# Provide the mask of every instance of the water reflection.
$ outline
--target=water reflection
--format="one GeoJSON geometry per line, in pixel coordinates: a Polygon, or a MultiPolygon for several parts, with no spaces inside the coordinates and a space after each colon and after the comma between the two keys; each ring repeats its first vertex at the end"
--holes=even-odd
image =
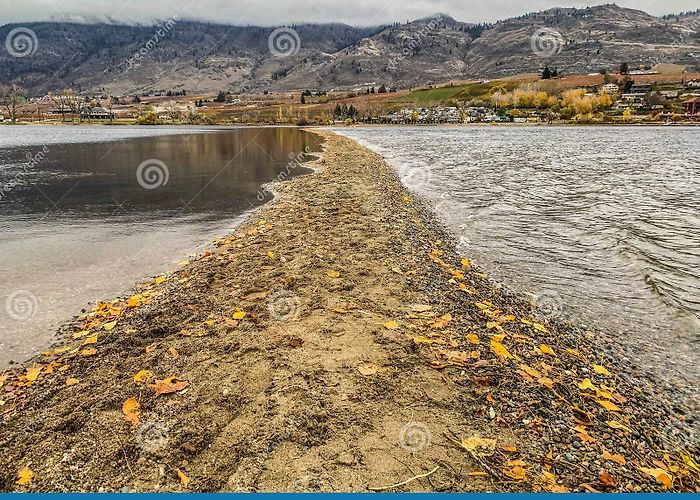
{"type": "Polygon", "coordinates": [[[77,313],[91,301],[113,298],[140,280],[170,269],[215,238],[231,231],[244,215],[271,197],[260,186],[288,170],[290,177],[310,171],[295,162],[305,150],[318,151],[321,145],[318,136],[289,128],[252,128],[223,130],[185,130],[161,129],[139,128],[131,130],[119,127],[0,127],[0,185],[7,187],[0,197],[0,371],[11,360],[21,360],[45,348],[55,325],[77,313]],[[151,190],[143,187],[137,176],[138,166],[156,159],[167,167],[167,180],[151,190]]]}

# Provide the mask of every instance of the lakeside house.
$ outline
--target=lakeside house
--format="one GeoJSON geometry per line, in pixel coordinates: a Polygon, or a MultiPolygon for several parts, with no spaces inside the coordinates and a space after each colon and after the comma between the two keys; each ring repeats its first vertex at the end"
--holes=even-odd
{"type": "Polygon", "coordinates": [[[617,94],[619,91],[619,85],[618,85],[614,83],[607,83],[602,86],[602,93],[607,94],[617,94]]]}
{"type": "Polygon", "coordinates": [[[115,115],[114,113],[102,107],[97,106],[85,110],[81,112],[81,118],[86,119],[113,119],[115,115]]]}
{"type": "Polygon", "coordinates": [[[691,115],[700,114],[700,97],[694,97],[682,103],[683,104],[684,112],[691,115]]]}

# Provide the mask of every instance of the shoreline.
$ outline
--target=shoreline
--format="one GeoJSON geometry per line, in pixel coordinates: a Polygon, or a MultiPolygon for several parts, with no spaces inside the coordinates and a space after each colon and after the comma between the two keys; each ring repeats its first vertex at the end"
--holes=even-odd
{"type": "Polygon", "coordinates": [[[9,450],[0,460],[0,490],[71,491],[358,491],[388,486],[431,472],[391,491],[694,491],[700,484],[697,448],[682,451],[683,423],[653,386],[629,375],[624,361],[601,349],[596,335],[560,321],[538,322],[528,301],[496,286],[454,252],[454,242],[434,219],[426,205],[407,192],[380,156],[334,133],[306,127],[326,139],[320,160],[304,164],[317,172],[274,184],[274,196],[212,251],[162,279],[147,283],[136,295],[105,305],[66,328],[73,345],[53,350],[8,377],[0,389],[0,448],[9,450]],[[17,485],[17,475],[24,467],[32,472],[31,482],[17,485]]]}
{"type": "Polygon", "coordinates": [[[341,123],[329,124],[315,124],[301,125],[278,123],[230,123],[192,124],[174,123],[170,124],[166,123],[154,125],[147,125],[136,123],[101,123],[79,122],[75,123],[57,122],[25,122],[6,125],[10,126],[109,126],[120,127],[124,126],[149,127],[198,127],[207,128],[220,127],[224,128],[239,127],[283,127],[313,130],[317,128],[338,127],[344,126],[353,127],[463,127],[483,126],[548,127],[564,126],[597,127],[630,127],[634,126],[657,127],[700,126],[700,121],[695,120],[667,122],[648,122],[642,121],[626,123],[579,123],[570,121],[554,122],[550,123],[544,122],[523,123],[505,122],[444,123],[363,123],[359,122],[346,125],[341,123]]]}

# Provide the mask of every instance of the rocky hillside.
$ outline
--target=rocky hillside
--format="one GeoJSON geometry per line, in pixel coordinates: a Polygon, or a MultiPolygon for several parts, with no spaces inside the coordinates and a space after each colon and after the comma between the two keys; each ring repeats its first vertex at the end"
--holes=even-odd
{"type": "Polygon", "coordinates": [[[684,22],[660,19],[638,10],[627,9],[610,4],[583,9],[553,9],[503,21],[497,23],[474,42],[470,55],[469,71],[476,75],[505,75],[536,70],[544,64],[556,67],[565,72],[589,72],[604,68],[618,68],[622,61],[628,62],[631,68],[643,65],[652,67],[660,63],[673,63],[695,68],[700,67],[700,33],[684,22]]]}
{"type": "Polygon", "coordinates": [[[588,73],[602,68],[616,69],[623,60],[633,66],[673,63],[695,70],[700,69],[700,23],[698,11],[661,18],[612,4],[582,9],[558,8],[480,26],[457,21],[444,14],[411,22],[364,30],[341,24],[291,26],[287,28],[239,27],[169,19],[158,26],[142,26],[35,23],[0,26],[0,40],[7,40],[13,30],[26,27],[36,35],[19,41],[28,42],[15,48],[26,57],[16,57],[5,50],[0,51],[0,82],[18,82],[35,94],[70,87],[120,94],[162,89],[195,91],[242,90],[286,90],[304,88],[350,88],[382,83],[402,87],[476,77],[484,78],[538,71],[546,64],[567,72],[588,73]]]}

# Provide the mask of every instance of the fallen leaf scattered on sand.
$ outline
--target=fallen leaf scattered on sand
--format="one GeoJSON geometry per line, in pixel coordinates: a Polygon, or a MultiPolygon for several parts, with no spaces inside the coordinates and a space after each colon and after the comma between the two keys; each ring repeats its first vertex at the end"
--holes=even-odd
{"type": "Polygon", "coordinates": [[[138,415],[140,411],[140,405],[138,401],[135,397],[131,397],[124,402],[122,408],[126,420],[130,422],[134,425],[140,425],[140,420],[138,415]]]}
{"type": "Polygon", "coordinates": [[[541,344],[540,346],[540,350],[544,353],[549,355],[554,356],[555,354],[552,348],[545,344],[541,344]]]}
{"type": "Polygon", "coordinates": [[[662,484],[667,488],[671,488],[673,485],[674,479],[672,475],[667,471],[663,469],[659,468],[650,468],[640,467],[639,470],[655,478],[658,482],[662,484]]]}
{"type": "Polygon", "coordinates": [[[43,367],[41,366],[35,366],[33,367],[28,369],[25,376],[28,381],[32,382],[36,381],[40,374],[43,367]]]}
{"type": "Polygon", "coordinates": [[[170,347],[168,350],[172,357],[176,359],[179,358],[179,354],[177,350],[173,347],[170,347]]]}
{"type": "Polygon", "coordinates": [[[34,475],[33,471],[26,466],[18,471],[17,476],[16,485],[25,485],[29,484],[32,480],[34,475]]]}
{"type": "Polygon", "coordinates": [[[604,367],[602,365],[594,364],[592,366],[595,372],[598,374],[606,376],[610,376],[610,372],[604,367]]]}
{"type": "Polygon", "coordinates": [[[602,456],[605,460],[608,460],[613,461],[621,465],[626,465],[626,460],[622,455],[618,454],[612,454],[607,451],[607,449],[604,449],[602,456]]]}
{"type": "Polygon", "coordinates": [[[185,487],[187,487],[190,482],[190,480],[188,476],[183,472],[179,469],[177,469],[177,474],[181,484],[185,487]]]}
{"type": "Polygon", "coordinates": [[[513,358],[512,354],[499,342],[495,340],[491,340],[490,345],[491,349],[497,356],[507,358],[513,358]]]}
{"type": "Polygon", "coordinates": [[[81,356],[86,357],[94,355],[97,353],[97,350],[93,348],[89,348],[91,349],[85,349],[80,352],[80,354],[81,356]]]}
{"type": "Polygon", "coordinates": [[[363,365],[357,368],[360,373],[364,376],[371,376],[377,373],[379,368],[375,365],[363,365]]]}
{"type": "Polygon", "coordinates": [[[106,322],[103,326],[103,329],[107,331],[110,331],[115,328],[116,324],[116,321],[112,321],[107,323],[106,322]]]}
{"type": "Polygon", "coordinates": [[[134,382],[138,384],[147,382],[155,378],[154,374],[148,370],[141,370],[133,377],[134,381],[134,382]]]}
{"type": "Polygon", "coordinates": [[[395,321],[393,320],[391,320],[386,322],[382,325],[386,328],[392,330],[398,329],[399,328],[399,324],[395,321]]]}
{"type": "Polygon", "coordinates": [[[73,378],[68,378],[66,381],[66,385],[69,386],[71,386],[79,383],[79,379],[73,378]]]}
{"type": "Polygon", "coordinates": [[[179,381],[176,377],[172,376],[162,380],[157,380],[152,384],[148,386],[153,389],[157,396],[165,394],[169,394],[179,392],[183,390],[189,386],[189,382],[185,381],[179,381]]]}
{"type": "Polygon", "coordinates": [[[610,411],[616,411],[614,412],[621,411],[621,410],[618,406],[611,402],[606,400],[597,399],[596,401],[602,406],[606,409],[610,411]]]}
{"type": "Polygon", "coordinates": [[[460,445],[474,456],[490,456],[495,452],[497,441],[494,439],[488,438],[484,438],[477,436],[471,436],[461,440],[460,445]]]}
{"type": "Polygon", "coordinates": [[[339,277],[340,275],[341,274],[337,271],[333,270],[328,270],[327,272],[327,276],[334,279],[339,277]]]}
{"type": "Polygon", "coordinates": [[[98,341],[98,335],[96,334],[89,337],[84,340],[83,345],[85,345],[96,344],[98,341]]]}
{"type": "Polygon", "coordinates": [[[615,481],[612,475],[607,471],[602,471],[599,475],[598,479],[603,486],[610,487],[614,487],[615,485],[615,481]]]}

